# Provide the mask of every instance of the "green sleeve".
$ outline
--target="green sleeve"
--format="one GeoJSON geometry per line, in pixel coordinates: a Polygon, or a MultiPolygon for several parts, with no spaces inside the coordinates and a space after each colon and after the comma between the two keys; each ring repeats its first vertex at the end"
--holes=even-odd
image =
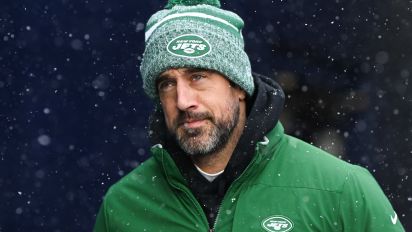
{"type": "Polygon", "coordinates": [[[354,171],[348,176],[341,196],[339,213],[340,217],[340,221],[344,232],[362,231],[363,232],[403,232],[405,231],[399,219],[389,201],[373,177],[366,169],[354,165],[354,171]]]}
{"type": "Polygon", "coordinates": [[[107,225],[105,203],[105,201],[102,202],[104,203],[102,203],[99,211],[97,215],[96,220],[94,227],[93,232],[109,232],[107,225]]]}

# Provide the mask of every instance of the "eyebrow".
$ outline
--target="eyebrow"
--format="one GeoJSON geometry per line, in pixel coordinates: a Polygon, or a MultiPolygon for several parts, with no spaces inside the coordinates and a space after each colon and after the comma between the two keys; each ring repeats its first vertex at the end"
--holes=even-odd
{"type": "Polygon", "coordinates": [[[160,83],[165,80],[169,79],[170,77],[169,75],[165,74],[163,75],[161,75],[157,78],[155,83],[156,89],[158,88],[159,84],[160,83]]]}
{"type": "MultiPolygon", "coordinates": [[[[210,71],[211,70],[200,68],[186,68],[185,67],[184,74],[192,74],[198,72],[210,71]]],[[[161,73],[163,74],[160,74],[156,81],[156,87],[161,81],[165,80],[169,78],[171,78],[171,76],[167,74],[161,73]]]]}

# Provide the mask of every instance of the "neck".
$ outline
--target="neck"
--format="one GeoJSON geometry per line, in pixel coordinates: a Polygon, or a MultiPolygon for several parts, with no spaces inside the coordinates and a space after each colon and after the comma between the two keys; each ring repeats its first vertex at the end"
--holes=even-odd
{"type": "Polygon", "coordinates": [[[206,156],[197,157],[193,157],[192,160],[195,165],[203,171],[207,173],[217,173],[223,171],[226,167],[241,136],[245,125],[246,119],[246,113],[244,105],[241,104],[240,109],[240,113],[239,122],[233,131],[227,143],[224,148],[219,151],[215,153],[210,154],[206,156]]]}

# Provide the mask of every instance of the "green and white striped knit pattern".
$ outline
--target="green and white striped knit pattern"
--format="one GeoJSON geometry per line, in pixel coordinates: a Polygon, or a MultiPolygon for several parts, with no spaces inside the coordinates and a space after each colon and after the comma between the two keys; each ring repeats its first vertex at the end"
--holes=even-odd
{"type": "Polygon", "coordinates": [[[146,27],[145,38],[146,46],[140,69],[143,80],[143,87],[146,93],[152,98],[157,98],[157,92],[155,83],[158,76],[163,72],[171,68],[204,68],[218,71],[245,90],[249,95],[253,94],[254,86],[249,58],[244,51],[244,43],[241,31],[244,25],[243,20],[236,14],[232,12],[223,10],[215,6],[220,6],[219,1],[212,1],[176,0],[170,1],[164,10],[159,11],[150,18],[146,27]]]}

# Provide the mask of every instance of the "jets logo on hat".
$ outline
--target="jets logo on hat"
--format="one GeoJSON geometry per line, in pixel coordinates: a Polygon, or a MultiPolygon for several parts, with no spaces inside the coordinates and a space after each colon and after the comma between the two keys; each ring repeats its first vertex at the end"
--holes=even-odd
{"type": "Polygon", "coordinates": [[[294,226],[291,220],[284,216],[280,216],[279,215],[275,216],[272,216],[262,221],[262,226],[266,231],[271,232],[287,232],[292,230],[294,226]]]}
{"type": "Polygon", "coordinates": [[[167,48],[168,52],[176,56],[191,58],[196,58],[201,57],[207,54],[211,51],[211,47],[208,41],[200,36],[193,34],[185,34],[187,35],[182,35],[175,38],[168,43],[167,48]]]}

